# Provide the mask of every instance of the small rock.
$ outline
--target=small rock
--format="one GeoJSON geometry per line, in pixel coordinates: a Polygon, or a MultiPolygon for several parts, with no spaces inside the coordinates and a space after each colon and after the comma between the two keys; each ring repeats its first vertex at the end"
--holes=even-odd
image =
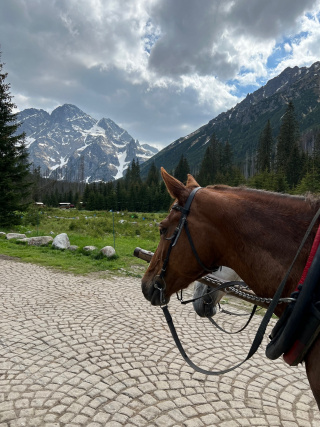
{"type": "Polygon", "coordinates": [[[116,254],[115,249],[111,246],[106,246],[102,248],[100,252],[104,253],[102,254],[104,255],[108,258],[110,258],[116,254]]]}
{"type": "Polygon", "coordinates": [[[26,235],[25,234],[13,233],[9,233],[5,235],[8,240],[15,239],[22,239],[26,238],[26,235]]]}
{"type": "Polygon", "coordinates": [[[83,250],[88,251],[93,251],[97,249],[95,246],[89,246],[91,245],[83,247],[83,250]]]}
{"type": "Polygon", "coordinates": [[[78,248],[78,246],[76,245],[70,245],[68,249],[68,250],[72,251],[76,251],[78,248]]]}
{"type": "Polygon", "coordinates": [[[28,243],[28,242],[30,238],[29,238],[25,237],[27,238],[17,239],[18,244],[19,243],[28,243]]]}
{"type": "Polygon", "coordinates": [[[48,245],[48,243],[53,241],[53,238],[50,236],[38,236],[36,237],[32,237],[28,239],[28,245],[40,246],[44,246],[48,245]]]}

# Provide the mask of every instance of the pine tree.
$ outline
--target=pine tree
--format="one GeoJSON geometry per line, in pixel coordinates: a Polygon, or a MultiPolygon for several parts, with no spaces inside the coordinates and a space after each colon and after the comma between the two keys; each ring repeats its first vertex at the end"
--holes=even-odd
{"type": "Polygon", "coordinates": [[[211,154],[212,150],[210,146],[208,146],[206,150],[202,161],[200,167],[199,173],[197,176],[197,181],[203,186],[210,185],[208,184],[213,184],[212,173],[212,163],[211,154]]]}
{"type": "Polygon", "coordinates": [[[315,137],[313,152],[315,157],[316,158],[320,160],[320,133],[319,131],[315,137]]]}
{"type": "Polygon", "coordinates": [[[290,101],[283,117],[278,138],[276,158],[276,169],[278,174],[283,174],[289,184],[290,188],[295,187],[297,183],[301,173],[300,167],[301,167],[300,151],[299,142],[300,138],[299,125],[295,115],[294,104],[290,101]]]}
{"type": "Polygon", "coordinates": [[[231,146],[228,140],[227,140],[221,151],[221,163],[220,165],[222,174],[226,175],[231,173],[233,162],[233,154],[231,146]]]}
{"type": "Polygon", "coordinates": [[[312,157],[314,168],[317,174],[320,175],[320,131],[315,137],[314,145],[313,149],[313,153],[312,157]]]}
{"type": "Polygon", "coordinates": [[[260,136],[257,155],[257,168],[258,172],[263,172],[265,171],[270,172],[271,168],[272,144],[273,145],[272,129],[271,124],[269,119],[260,136]]]}
{"type": "Polygon", "coordinates": [[[287,180],[290,187],[291,188],[295,188],[300,181],[303,175],[304,167],[304,156],[301,152],[301,150],[298,144],[298,141],[296,141],[293,146],[288,160],[287,171],[287,180]]]}
{"type": "Polygon", "coordinates": [[[27,198],[29,194],[31,182],[28,178],[29,172],[28,156],[25,145],[25,133],[17,134],[17,131],[20,125],[17,121],[17,114],[13,114],[13,109],[16,107],[9,92],[10,88],[10,84],[6,83],[7,73],[3,73],[3,63],[1,63],[1,52],[0,54],[0,225],[5,226],[19,223],[21,216],[17,214],[17,211],[25,209],[28,204],[27,198]]]}
{"type": "Polygon", "coordinates": [[[132,180],[132,176],[131,165],[129,165],[125,172],[124,177],[124,182],[126,187],[127,187],[131,184],[132,180]]]}
{"type": "Polygon", "coordinates": [[[210,139],[209,143],[202,161],[197,179],[201,185],[205,186],[216,183],[217,177],[221,177],[221,168],[222,152],[222,148],[221,144],[214,134],[213,134],[210,139]]]}
{"type": "Polygon", "coordinates": [[[307,168],[307,172],[303,174],[303,178],[297,188],[297,194],[301,194],[307,192],[305,191],[310,191],[314,193],[320,193],[320,132],[314,136],[314,143],[312,153],[307,160],[309,167],[307,168]]]}
{"type": "Polygon", "coordinates": [[[176,168],[175,169],[174,176],[180,181],[186,184],[188,172],[189,174],[190,172],[190,168],[187,160],[184,156],[183,153],[180,158],[179,162],[176,168]]]}
{"type": "Polygon", "coordinates": [[[140,166],[138,158],[137,160],[133,159],[132,162],[131,167],[131,171],[132,177],[131,175],[132,182],[133,184],[137,184],[139,185],[142,183],[140,173],[140,166]]]}
{"type": "Polygon", "coordinates": [[[152,185],[158,186],[159,182],[159,172],[156,167],[155,162],[152,162],[151,167],[150,167],[146,181],[146,183],[149,187],[154,186],[152,185]]]}

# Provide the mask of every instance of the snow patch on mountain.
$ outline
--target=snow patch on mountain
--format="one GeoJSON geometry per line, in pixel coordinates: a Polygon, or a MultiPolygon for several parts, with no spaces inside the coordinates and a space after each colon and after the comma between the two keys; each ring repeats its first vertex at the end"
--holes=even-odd
{"type": "Polygon", "coordinates": [[[130,163],[126,161],[126,156],[127,154],[125,150],[124,152],[120,153],[119,152],[118,158],[119,164],[118,168],[117,173],[114,178],[114,179],[118,179],[122,177],[125,171],[130,163]]]}
{"type": "Polygon", "coordinates": [[[18,131],[26,133],[26,144],[29,154],[29,159],[36,167],[40,167],[41,173],[46,176],[52,176],[56,179],[64,179],[72,181],[92,182],[97,181],[108,181],[121,178],[129,164],[134,159],[142,163],[158,152],[156,148],[146,144],[142,145],[126,131],[110,119],[104,118],[98,121],[85,113],[76,106],[70,104],[66,104],[58,107],[49,114],[43,110],[27,109],[19,113],[18,119],[22,124],[18,131]]]}
{"type": "Polygon", "coordinates": [[[35,141],[35,138],[30,137],[26,137],[25,140],[25,144],[26,148],[29,148],[31,144],[35,141]]]}

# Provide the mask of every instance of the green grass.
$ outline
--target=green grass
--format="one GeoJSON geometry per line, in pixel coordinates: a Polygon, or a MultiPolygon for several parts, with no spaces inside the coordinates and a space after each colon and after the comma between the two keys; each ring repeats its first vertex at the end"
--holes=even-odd
{"type": "Polygon", "coordinates": [[[80,248],[76,251],[58,250],[51,247],[39,247],[22,244],[12,240],[0,239],[0,254],[19,258],[22,261],[59,269],[76,274],[85,274],[101,272],[116,274],[124,274],[141,277],[147,267],[147,263],[134,257],[133,252],[136,246],[152,251],[156,249],[159,239],[158,224],[167,214],[115,213],[100,211],[95,212],[71,210],[49,209],[41,211],[31,211],[22,214],[22,224],[12,229],[0,229],[0,231],[25,233],[27,237],[47,235],[56,235],[64,232],[68,235],[71,245],[76,245],[80,248]],[[114,225],[116,257],[109,259],[101,256],[100,249],[105,246],[114,246],[113,223],[114,225]],[[97,250],[87,253],[82,248],[89,245],[96,246],[97,250]]]}

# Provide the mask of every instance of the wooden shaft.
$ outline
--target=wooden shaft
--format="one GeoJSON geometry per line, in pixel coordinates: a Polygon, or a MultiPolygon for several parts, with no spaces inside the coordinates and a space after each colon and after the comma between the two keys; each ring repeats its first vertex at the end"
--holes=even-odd
{"type": "MultiPolygon", "coordinates": [[[[149,263],[151,259],[154,254],[153,252],[142,249],[138,247],[136,247],[134,251],[134,256],[143,260],[149,263]]],[[[216,282],[210,281],[207,278],[207,276],[201,277],[203,278],[198,279],[198,281],[213,288],[217,288],[221,284],[226,282],[228,282],[213,275],[215,274],[211,274],[207,275],[210,276],[217,280],[216,282]]],[[[251,290],[247,290],[243,292],[243,296],[238,295],[232,291],[227,292],[227,293],[245,301],[252,303],[252,299],[250,297],[255,295],[251,290]]],[[[267,308],[269,304],[260,303],[257,305],[267,308]]]]}
{"type": "Polygon", "coordinates": [[[150,262],[152,257],[154,254],[153,252],[142,249],[138,247],[136,247],[134,251],[134,256],[148,262],[150,262]]]}

